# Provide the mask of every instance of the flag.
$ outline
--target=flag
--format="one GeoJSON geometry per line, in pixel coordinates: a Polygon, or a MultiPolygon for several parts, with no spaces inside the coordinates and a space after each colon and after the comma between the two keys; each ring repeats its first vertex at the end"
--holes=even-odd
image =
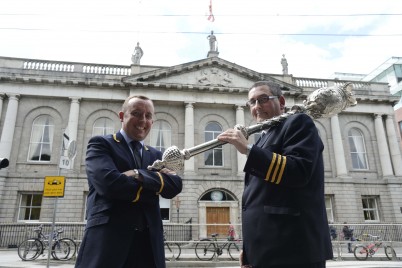
{"type": "Polygon", "coordinates": [[[209,10],[209,14],[208,19],[209,21],[214,22],[215,19],[213,14],[212,11],[212,0],[210,0],[209,10]]]}

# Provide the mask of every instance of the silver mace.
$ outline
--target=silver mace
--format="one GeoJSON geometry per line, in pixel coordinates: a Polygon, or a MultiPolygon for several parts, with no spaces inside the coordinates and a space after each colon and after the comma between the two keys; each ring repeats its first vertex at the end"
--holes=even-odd
{"type": "MultiPolygon", "coordinates": [[[[285,120],[290,116],[297,113],[305,113],[315,119],[323,117],[329,117],[339,113],[348,107],[355,106],[357,102],[353,96],[352,91],[353,86],[350,82],[343,85],[321,88],[312,92],[303,103],[303,105],[296,105],[288,112],[248,127],[237,125],[233,128],[240,130],[247,139],[250,135],[279,124],[285,120]]],[[[147,167],[150,170],[159,170],[163,168],[167,168],[171,170],[178,171],[183,170],[184,166],[184,160],[188,160],[193,156],[227,143],[215,139],[188,149],[179,150],[178,146],[172,146],[166,149],[162,156],[162,160],[156,160],[152,165],[147,167]]]]}

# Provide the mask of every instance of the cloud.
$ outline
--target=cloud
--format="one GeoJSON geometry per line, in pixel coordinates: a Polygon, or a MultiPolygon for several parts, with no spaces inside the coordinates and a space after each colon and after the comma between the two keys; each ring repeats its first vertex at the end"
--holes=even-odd
{"type": "Polygon", "coordinates": [[[381,16],[373,14],[392,14],[400,8],[399,0],[337,0],[288,0],[276,1],[254,0],[212,0],[215,21],[212,23],[207,20],[209,0],[135,0],[116,0],[112,2],[104,0],[71,1],[57,0],[39,0],[34,2],[27,0],[5,0],[0,12],[1,56],[67,61],[125,65],[131,64],[131,56],[137,41],[145,52],[140,64],[166,66],[180,64],[205,58],[209,49],[207,36],[213,29],[218,39],[220,57],[260,72],[271,73],[281,73],[282,69],[280,62],[283,53],[289,62],[289,73],[299,77],[308,77],[327,78],[334,72],[368,73],[392,56],[399,56],[402,39],[400,28],[402,15],[381,16]],[[369,34],[377,36],[360,37],[354,36],[331,36],[331,34],[369,34]],[[399,36],[378,36],[387,34],[399,34],[399,36]]]}

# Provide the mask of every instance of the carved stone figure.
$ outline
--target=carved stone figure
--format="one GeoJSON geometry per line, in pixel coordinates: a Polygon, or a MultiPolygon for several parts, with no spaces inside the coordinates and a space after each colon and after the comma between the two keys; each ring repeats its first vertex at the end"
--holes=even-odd
{"type": "Polygon", "coordinates": [[[282,70],[282,71],[284,75],[288,75],[288,65],[286,57],[285,59],[285,54],[281,55],[283,56],[281,60],[282,70]]]}
{"type": "Polygon", "coordinates": [[[140,64],[140,60],[144,54],[144,53],[140,46],[139,47],[139,42],[137,42],[137,46],[136,46],[133,54],[131,59],[133,64],[138,65],[140,64]]]}
{"type": "Polygon", "coordinates": [[[199,84],[211,86],[221,86],[225,87],[229,86],[230,83],[232,83],[232,79],[227,71],[220,70],[217,68],[209,68],[211,69],[207,69],[201,70],[201,76],[198,77],[197,80],[199,84]]]}
{"type": "Polygon", "coordinates": [[[212,33],[214,32],[212,30],[210,35],[208,35],[207,39],[209,40],[210,50],[211,51],[218,51],[217,46],[217,40],[216,36],[212,33]]]}

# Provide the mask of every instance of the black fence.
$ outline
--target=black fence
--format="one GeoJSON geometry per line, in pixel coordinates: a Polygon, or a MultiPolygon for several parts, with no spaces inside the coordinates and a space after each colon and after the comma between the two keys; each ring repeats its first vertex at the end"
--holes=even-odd
{"type": "MultiPolygon", "coordinates": [[[[18,223],[0,224],[0,248],[15,248],[26,239],[38,236],[33,230],[40,225],[43,225],[43,234],[50,234],[52,230],[52,223],[46,222],[38,222],[36,223],[18,223]]],[[[191,224],[192,220],[190,219],[184,224],[164,224],[164,229],[166,232],[166,239],[173,241],[188,241],[192,240],[192,228],[191,224]]],[[[70,238],[77,242],[81,242],[85,228],[85,223],[55,223],[55,230],[62,227],[64,231],[60,236],[70,238]]]]}
{"type": "MultiPolygon", "coordinates": [[[[346,225],[353,230],[353,238],[360,241],[370,240],[371,239],[368,234],[381,237],[381,240],[385,241],[394,242],[402,242],[402,224],[359,224],[347,223],[346,225]]],[[[337,236],[334,240],[343,241],[345,240],[344,237],[343,231],[342,231],[345,224],[331,224],[331,226],[335,227],[337,236]]]]}
{"type": "MultiPolygon", "coordinates": [[[[50,234],[52,229],[52,224],[48,222],[38,222],[36,223],[18,223],[0,224],[0,248],[11,248],[16,247],[25,239],[38,236],[33,230],[39,225],[43,225],[43,234],[50,234]]],[[[347,224],[353,231],[353,236],[356,240],[363,241],[371,239],[367,234],[376,236],[380,236],[383,241],[396,242],[402,242],[402,224],[355,224],[351,223],[347,224]]],[[[192,224],[192,219],[190,219],[183,224],[168,223],[164,223],[164,230],[166,233],[166,240],[171,241],[190,241],[199,239],[198,235],[201,224],[192,224]]],[[[67,237],[79,242],[82,240],[85,228],[85,223],[55,223],[55,229],[63,227],[64,231],[61,235],[61,237],[67,237]]],[[[330,224],[336,229],[337,237],[332,241],[345,241],[342,231],[344,224],[330,224]]],[[[239,237],[240,239],[241,227],[239,224],[239,237]]]]}

